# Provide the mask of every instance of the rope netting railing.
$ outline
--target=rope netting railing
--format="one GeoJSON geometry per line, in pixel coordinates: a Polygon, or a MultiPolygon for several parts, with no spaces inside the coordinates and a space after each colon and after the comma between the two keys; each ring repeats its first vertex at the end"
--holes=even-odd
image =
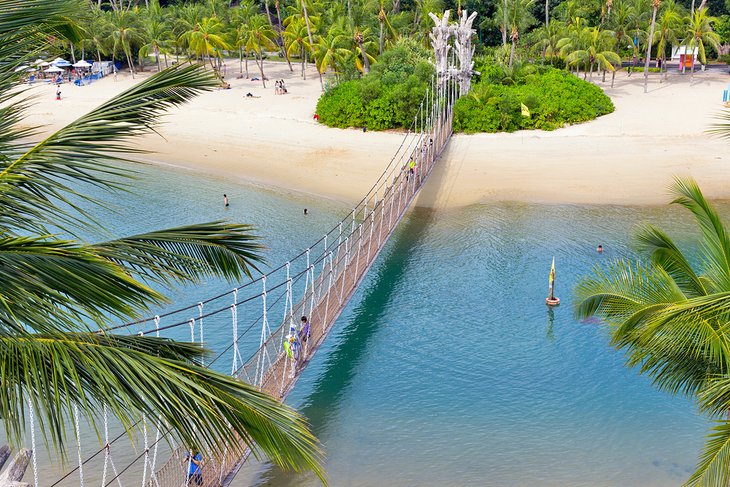
{"type": "MultiPolygon", "coordinates": [[[[151,334],[202,343],[216,353],[204,365],[237,377],[282,400],[286,397],[330,330],[403,217],[447,145],[452,132],[453,105],[462,92],[454,53],[445,48],[445,54],[451,56],[446,70],[438,70],[421,102],[413,121],[386,167],[369,191],[346,216],[314,242],[289,260],[245,284],[191,304],[136,321],[106,328],[103,333],[151,334]]],[[[100,447],[90,451],[83,449],[78,416],[75,422],[78,464],[55,482],[46,484],[52,487],[80,484],[157,487],[198,485],[209,486],[227,485],[251,452],[240,438],[231,435],[222,456],[205,451],[201,476],[188,476],[191,466],[186,447],[176,444],[168,426],[153,418],[144,417],[132,427],[133,435],[118,426],[119,432],[112,432],[104,407],[104,429],[100,447]],[[160,458],[167,459],[161,467],[157,464],[160,458]]]]}

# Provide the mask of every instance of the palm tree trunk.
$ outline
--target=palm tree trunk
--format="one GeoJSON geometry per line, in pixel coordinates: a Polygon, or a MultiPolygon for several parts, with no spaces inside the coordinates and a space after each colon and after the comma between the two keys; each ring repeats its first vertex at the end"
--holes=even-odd
{"type": "Polygon", "coordinates": [[[358,42],[361,53],[363,57],[363,64],[364,74],[368,74],[370,70],[370,64],[366,51],[365,51],[363,42],[358,42]]]}
{"type": "Polygon", "coordinates": [[[239,71],[242,76],[243,73],[243,48],[241,47],[239,47],[239,71]]]}
{"type": "Polygon", "coordinates": [[[650,30],[650,35],[648,39],[647,46],[647,51],[645,60],[644,75],[644,92],[647,93],[648,91],[648,79],[649,67],[651,51],[653,36],[655,28],[655,23],[657,11],[657,6],[655,2],[653,9],[652,20],[650,30]]]}
{"type": "Polygon", "coordinates": [[[603,68],[602,75],[602,83],[605,83],[606,70],[604,69],[603,68]]]}
{"type": "Polygon", "coordinates": [[[515,49],[515,41],[516,40],[512,39],[509,62],[509,68],[512,68],[513,62],[514,53],[515,49]]]}
{"type": "Polygon", "coordinates": [[[590,81],[592,81],[592,76],[594,68],[594,64],[592,61],[590,64],[590,81]]]}
{"type": "Polygon", "coordinates": [[[71,41],[70,44],[70,48],[72,60],[75,65],[76,62],[74,45],[71,41]]]}
{"type": "Polygon", "coordinates": [[[545,25],[547,26],[549,23],[549,0],[545,0],[545,25]]]}
{"type": "Polygon", "coordinates": [[[261,46],[260,39],[257,38],[258,49],[258,53],[260,60],[259,66],[261,75],[261,79],[263,88],[266,88],[265,82],[265,78],[263,66],[262,48],[261,46]]]}
{"type": "Polygon", "coordinates": [[[301,47],[301,56],[302,62],[301,67],[302,73],[301,73],[304,80],[306,80],[306,67],[305,69],[306,63],[306,52],[303,44],[301,47]]]}
{"type": "Polygon", "coordinates": [[[166,68],[170,67],[169,66],[168,62],[168,58],[166,52],[163,55],[164,57],[166,68]]]}
{"type": "Polygon", "coordinates": [[[301,3],[305,20],[310,45],[312,49],[313,60],[318,73],[321,87],[322,91],[324,91],[324,87],[322,75],[317,65],[317,60],[316,56],[314,52],[314,46],[310,22],[308,14],[306,7],[305,0],[301,0],[301,3]]]}
{"type": "Polygon", "coordinates": [[[245,78],[248,79],[249,77],[248,65],[249,53],[247,49],[245,52],[245,78]]]}
{"type": "Polygon", "coordinates": [[[379,54],[381,57],[383,53],[384,43],[384,22],[380,21],[379,43],[379,54]]]}
{"type": "Polygon", "coordinates": [[[132,77],[134,80],[135,72],[133,63],[131,59],[130,53],[125,49],[125,53],[127,60],[132,76],[132,77]]]}
{"type": "Polygon", "coordinates": [[[263,0],[263,1],[265,8],[266,16],[270,26],[271,27],[273,28],[273,24],[271,18],[268,2],[268,0],[263,0]]]}
{"type": "Polygon", "coordinates": [[[614,68],[614,71],[612,73],[611,84],[611,88],[615,87],[614,86],[614,83],[616,70],[614,68]]]}
{"type": "Polygon", "coordinates": [[[290,59],[288,55],[288,51],[284,40],[281,27],[282,27],[282,23],[280,13],[280,1],[276,0],[275,4],[276,12],[277,12],[278,28],[277,30],[279,35],[279,39],[281,43],[281,48],[284,54],[284,56],[287,62],[291,72],[293,72],[293,68],[290,59]]]}

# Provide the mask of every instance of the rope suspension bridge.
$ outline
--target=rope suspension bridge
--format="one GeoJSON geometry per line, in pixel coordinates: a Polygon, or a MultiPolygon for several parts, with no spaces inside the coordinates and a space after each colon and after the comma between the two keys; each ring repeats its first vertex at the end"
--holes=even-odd
{"type": "MultiPolygon", "coordinates": [[[[232,290],[191,305],[143,320],[113,327],[106,331],[160,335],[169,332],[194,342],[206,343],[206,333],[218,340],[228,334],[227,346],[204,366],[220,368],[229,360],[230,374],[283,401],[287,396],[327,336],[422,187],[449,142],[452,133],[453,107],[456,99],[469,91],[473,65],[472,24],[476,14],[469,16],[464,12],[457,23],[449,23],[449,11],[441,17],[430,14],[435,23],[431,37],[436,59],[436,72],[411,126],[386,168],[370,190],[348,215],[318,240],[290,260],[256,279],[232,290]],[[246,357],[242,349],[256,350],[246,357]],[[242,316],[256,318],[243,323],[242,316]]],[[[156,418],[145,417],[136,426],[142,430],[142,451],[124,466],[114,461],[116,451],[129,450],[129,437],[125,431],[112,438],[105,408],[102,447],[86,456],[82,446],[77,408],[75,427],[78,465],[54,482],[40,483],[36,455],[32,455],[34,486],[98,485],[105,486],[180,487],[189,485],[228,486],[251,454],[241,438],[232,438],[223,455],[205,457],[201,483],[188,479],[187,449],[170,443],[169,429],[156,418]],[[162,454],[170,454],[166,462],[159,463],[162,454]]],[[[31,448],[36,452],[36,438],[32,406],[29,402],[31,448]]],[[[0,468],[4,461],[0,449],[0,468]]]]}

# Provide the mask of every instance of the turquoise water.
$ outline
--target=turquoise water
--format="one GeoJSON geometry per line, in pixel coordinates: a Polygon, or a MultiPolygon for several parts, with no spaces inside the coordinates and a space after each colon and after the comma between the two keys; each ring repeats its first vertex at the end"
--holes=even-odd
{"type": "MultiPolygon", "coordinates": [[[[616,257],[632,255],[628,245],[632,227],[643,221],[658,222],[686,238],[693,226],[683,213],[665,208],[554,206],[503,203],[443,211],[411,210],[287,401],[308,417],[327,454],[326,469],[332,486],[473,486],[680,486],[692,470],[709,424],[687,400],[657,392],[646,379],[623,367],[623,357],[608,346],[606,332],[600,325],[573,320],[571,290],[577,278],[595,265],[616,257]],[[557,269],[556,295],[562,299],[561,306],[550,311],[544,304],[550,260],[555,256],[557,269]],[[607,251],[600,256],[594,249],[599,242],[607,251]]],[[[100,212],[113,236],[221,218],[256,224],[266,239],[269,261],[275,265],[304,248],[349,211],[345,204],[269,190],[180,170],[148,167],[134,186],[134,195],[113,196],[114,214],[100,212]],[[222,193],[230,196],[231,208],[222,208],[222,193]],[[311,214],[304,219],[301,209],[306,206],[311,214]]],[[[246,466],[233,485],[318,485],[311,475],[289,475],[265,463],[246,466]]],[[[172,293],[176,304],[190,304],[232,286],[212,281],[203,286],[181,288],[172,293]]],[[[216,351],[228,344],[229,334],[208,329],[208,346],[216,351]]]]}

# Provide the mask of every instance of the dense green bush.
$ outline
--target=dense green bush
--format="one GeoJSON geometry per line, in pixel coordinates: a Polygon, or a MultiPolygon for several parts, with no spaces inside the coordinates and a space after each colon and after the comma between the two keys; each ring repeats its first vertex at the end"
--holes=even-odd
{"type": "Polygon", "coordinates": [[[322,94],[317,105],[317,112],[320,122],[332,127],[367,127],[374,130],[381,130],[393,128],[408,128],[413,120],[434,74],[434,69],[428,60],[429,52],[413,41],[403,40],[395,47],[385,52],[373,66],[369,74],[360,79],[343,82],[322,94]]]}
{"type": "Polygon", "coordinates": [[[474,85],[469,95],[458,100],[455,106],[454,121],[454,130],[468,133],[485,132],[513,131],[523,129],[553,130],[567,124],[583,122],[614,111],[614,107],[609,97],[597,86],[582,80],[567,72],[546,66],[531,66],[509,70],[502,68],[502,77],[498,76],[494,69],[489,68],[487,77],[474,85]],[[523,103],[529,109],[530,117],[521,115],[523,103]]]}

